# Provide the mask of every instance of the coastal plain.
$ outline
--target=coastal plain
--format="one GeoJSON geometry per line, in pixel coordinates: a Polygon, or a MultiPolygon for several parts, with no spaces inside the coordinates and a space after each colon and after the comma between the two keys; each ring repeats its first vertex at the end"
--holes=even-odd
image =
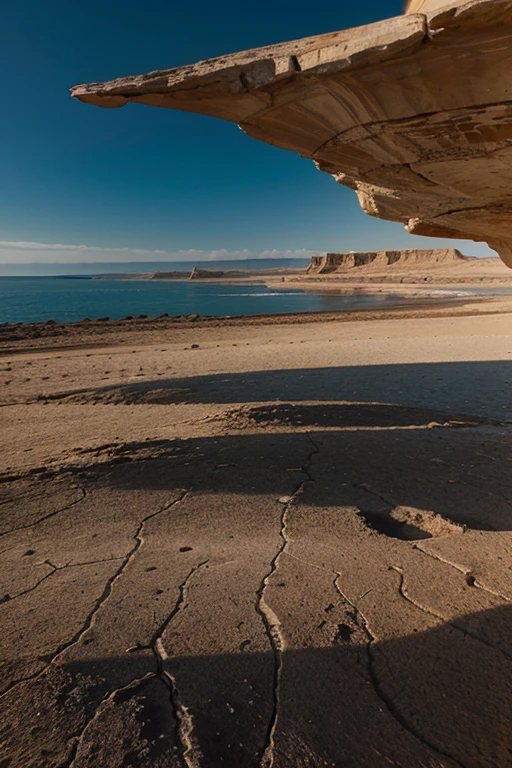
{"type": "Polygon", "coordinates": [[[1,449],[4,460],[0,486],[1,520],[2,704],[0,765],[4,768],[131,766],[138,768],[267,768],[316,767],[488,768],[512,765],[512,473],[512,298],[504,297],[368,313],[219,319],[169,318],[2,327],[0,334],[1,449]]]}

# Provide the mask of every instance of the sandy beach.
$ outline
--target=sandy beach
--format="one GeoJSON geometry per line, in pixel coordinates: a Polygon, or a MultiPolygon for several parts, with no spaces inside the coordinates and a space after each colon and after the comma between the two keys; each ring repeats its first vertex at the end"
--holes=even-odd
{"type": "Polygon", "coordinates": [[[140,768],[270,768],[315,767],[489,768],[511,766],[512,601],[512,297],[367,313],[225,319],[182,318],[1,327],[0,333],[2,568],[1,766],[8,768],[89,768],[129,766],[140,768]]]}

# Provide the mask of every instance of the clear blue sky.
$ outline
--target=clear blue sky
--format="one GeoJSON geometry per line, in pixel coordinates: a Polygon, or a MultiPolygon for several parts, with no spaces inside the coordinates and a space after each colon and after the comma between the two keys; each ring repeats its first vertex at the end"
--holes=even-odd
{"type": "MultiPolygon", "coordinates": [[[[245,6],[233,0],[184,2],[99,0],[77,3],[61,0],[28,0],[3,4],[2,119],[0,126],[0,261],[113,260],[114,249],[126,247],[127,261],[154,249],[176,254],[187,249],[261,252],[271,250],[339,250],[434,246],[440,242],[407,236],[401,226],[369,218],[361,212],[354,193],[342,187],[307,160],[248,138],[233,124],[197,115],[133,105],[106,111],[71,100],[68,90],[72,85],[177,66],[239,50],[368,23],[402,13],[402,0],[347,2],[327,0],[320,3],[265,0],[245,6]],[[26,242],[41,244],[88,245],[92,250],[78,252],[8,244],[26,242]]],[[[462,249],[467,253],[484,253],[484,247],[468,243],[462,249]]]]}

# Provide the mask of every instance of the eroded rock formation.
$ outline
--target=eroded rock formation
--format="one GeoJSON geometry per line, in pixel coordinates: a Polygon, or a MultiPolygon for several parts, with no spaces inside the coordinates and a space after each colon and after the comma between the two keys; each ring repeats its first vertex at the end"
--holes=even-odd
{"type": "Polygon", "coordinates": [[[312,159],[319,169],[332,174],[337,181],[355,190],[363,209],[373,216],[403,223],[409,233],[488,242],[512,268],[512,0],[481,0],[447,5],[440,0],[411,0],[404,16],[361,27],[220,57],[190,66],[72,88],[72,95],[84,102],[107,107],[121,107],[129,101],[207,114],[236,122],[248,135],[312,159]]]}
{"type": "Polygon", "coordinates": [[[307,274],[329,274],[340,270],[344,271],[348,269],[368,266],[383,267],[389,267],[394,265],[413,268],[418,265],[433,267],[437,265],[446,265],[462,263],[472,259],[461,254],[457,249],[433,249],[431,250],[389,250],[370,252],[326,253],[319,256],[313,256],[307,270],[307,274]]]}

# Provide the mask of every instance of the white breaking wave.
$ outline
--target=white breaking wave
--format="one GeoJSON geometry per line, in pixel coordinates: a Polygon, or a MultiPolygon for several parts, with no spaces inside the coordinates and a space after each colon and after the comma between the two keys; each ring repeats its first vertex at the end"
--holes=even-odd
{"type": "Polygon", "coordinates": [[[304,294],[302,291],[293,292],[284,290],[279,292],[250,293],[237,293],[219,294],[219,296],[224,297],[256,297],[279,296],[295,296],[304,294]]]}

